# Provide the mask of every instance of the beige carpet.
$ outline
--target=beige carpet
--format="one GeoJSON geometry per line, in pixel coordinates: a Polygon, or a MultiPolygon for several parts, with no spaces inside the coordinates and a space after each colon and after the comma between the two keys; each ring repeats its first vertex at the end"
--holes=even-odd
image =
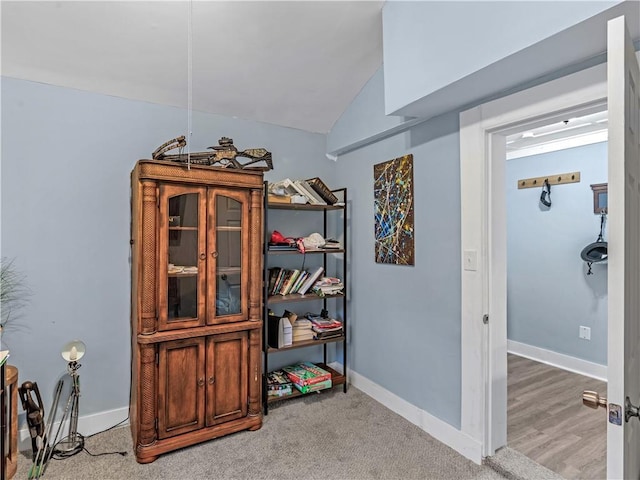
{"type": "MultiPolygon", "coordinates": [[[[154,479],[310,479],[354,479],[500,479],[505,478],[489,467],[476,465],[352,386],[346,395],[339,389],[321,394],[315,394],[272,405],[261,430],[255,432],[245,431],[167,454],[150,464],[140,465],[135,461],[129,427],[121,427],[86,439],[86,448],[93,454],[112,451],[128,451],[127,456],[113,455],[93,457],[84,452],[63,460],[51,461],[43,479],[103,479],[107,480],[154,479]]],[[[26,479],[31,462],[31,452],[24,452],[20,457],[16,479],[26,479]]]]}
{"type": "Polygon", "coordinates": [[[510,480],[562,480],[563,477],[530,459],[521,453],[508,447],[504,447],[496,452],[496,454],[486,460],[486,464],[510,480]]]}

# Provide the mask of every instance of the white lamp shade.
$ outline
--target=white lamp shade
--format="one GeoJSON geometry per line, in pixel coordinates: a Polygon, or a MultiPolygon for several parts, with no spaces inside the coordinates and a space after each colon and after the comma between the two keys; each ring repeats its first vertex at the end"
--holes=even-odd
{"type": "Polygon", "coordinates": [[[68,362],[78,361],[84,356],[86,349],[85,345],[82,341],[78,340],[73,340],[64,346],[61,353],[63,358],[68,362]]]}

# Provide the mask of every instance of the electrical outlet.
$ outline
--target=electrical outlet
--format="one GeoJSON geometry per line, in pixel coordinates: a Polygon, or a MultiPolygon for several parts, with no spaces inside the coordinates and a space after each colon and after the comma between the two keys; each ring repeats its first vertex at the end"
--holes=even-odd
{"type": "Polygon", "coordinates": [[[590,340],[591,336],[591,331],[590,327],[583,326],[579,326],[579,338],[587,340],[590,340]]]}

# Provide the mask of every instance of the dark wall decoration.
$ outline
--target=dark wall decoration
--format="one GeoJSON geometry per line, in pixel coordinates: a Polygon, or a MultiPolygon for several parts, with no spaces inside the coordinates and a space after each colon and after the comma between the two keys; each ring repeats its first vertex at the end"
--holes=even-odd
{"type": "Polygon", "coordinates": [[[375,263],[382,263],[402,265],[414,265],[414,237],[413,188],[413,155],[409,154],[386,162],[374,165],[374,203],[375,225],[375,263]]]}

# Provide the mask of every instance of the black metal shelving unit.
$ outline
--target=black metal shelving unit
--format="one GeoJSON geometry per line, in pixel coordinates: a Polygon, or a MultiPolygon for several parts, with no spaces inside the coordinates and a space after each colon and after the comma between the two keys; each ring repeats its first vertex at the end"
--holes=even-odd
{"type": "MultiPolygon", "coordinates": [[[[294,391],[291,395],[280,397],[269,398],[267,388],[267,374],[269,370],[269,355],[295,349],[306,348],[314,346],[323,346],[323,363],[318,365],[332,373],[332,388],[341,385],[346,394],[348,388],[347,375],[347,335],[349,331],[347,321],[347,293],[348,288],[347,275],[348,246],[347,231],[347,188],[336,189],[331,191],[339,198],[340,205],[323,205],[276,203],[268,203],[268,182],[265,182],[264,208],[263,275],[263,379],[262,399],[264,415],[268,414],[269,403],[286,400],[304,395],[298,391],[294,391]],[[342,255],[342,281],[344,285],[344,294],[321,297],[308,293],[304,295],[297,294],[269,296],[268,286],[269,280],[269,270],[272,258],[281,255],[303,255],[297,251],[269,251],[268,244],[271,233],[269,218],[269,210],[282,210],[323,212],[322,235],[327,238],[329,227],[330,216],[342,213],[342,240],[343,248],[334,250],[315,250],[307,251],[304,255],[322,255],[322,264],[326,275],[333,272],[327,272],[328,258],[335,255],[342,255]],[[291,346],[282,348],[274,348],[268,345],[269,331],[268,313],[271,306],[292,303],[298,303],[314,301],[322,301],[323,309],[327,309],[327,302],[332,299],[337,299],[336,305],[341,304],[341,312],[343,327],[343,336],[324,340],[312,340],[297,342],[291,346]],[[327,345],[341,342],[343,358],[343,374],[328,366],[327,345]]],[[[282,228],[283,224],[276,227],[282,228]]]]}

